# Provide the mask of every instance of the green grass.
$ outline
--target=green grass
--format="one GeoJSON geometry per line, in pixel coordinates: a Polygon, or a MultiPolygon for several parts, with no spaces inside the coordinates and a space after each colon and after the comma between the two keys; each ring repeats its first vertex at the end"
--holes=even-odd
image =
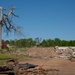
{"type": "Polygon", "coordinates": [[[6,64],[6,63],[7,60],[12,59],[17,58],[19,60],[23,59],[29,56],[27,55],[21,55],[23,54],[19,55],[9,54],[0,54],[0,59],[4,59],[3,60],[0,60],[0,65],[6,64]],[[6,58],[10,58],[8,59],[6,58]],[[7,59],[6,61],[5,59],[6,59],[7,59]]]}
{"type": "Polygon", "coordinates": [[[0,58],[11,58],[16,57],[12,54],[0,54],[0,58]]]}
{"type": "Polygon", "coordinates": [[[6,63],[7,60],[4,59],[10,58],[13,59],[11,58],[15,58],[15,56],[11,54],[0,54],[0,63],[1,65],[6,63]]]}
{"type": "MultiPolygon", "coordinates": [[[[7,60],[6,61],[5,58],[12,58],[10,59],[14,58],[17,58],[19,60],[23,59],[29,56],[27,54],[25,55],[23,54],[19,55],[15,53],[17,49],[15,48],[14,48],[9,51],[9,52],[5,50],[0,50],[0,60],[0,66],[1,64],[5,64],[5,63],[7,60]],[[13,54],[14,51],[15,54],[13,54]],[[1,60],[2,59],[3,59],[5,60],[1,60]]],[[[25,52],[24,53],[26,52],[25,48],[21,48],[21,50],[20,48],[21,52],[25,52]]]]}

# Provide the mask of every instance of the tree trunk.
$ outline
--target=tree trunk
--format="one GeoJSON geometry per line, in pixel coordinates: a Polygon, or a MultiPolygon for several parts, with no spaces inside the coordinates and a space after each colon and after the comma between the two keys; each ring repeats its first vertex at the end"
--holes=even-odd
{"type": "Polygon", "coordinates": [[[1,48],[2,45],[2,27],[0,23],[0,50],[2,47],[1,48]]]}

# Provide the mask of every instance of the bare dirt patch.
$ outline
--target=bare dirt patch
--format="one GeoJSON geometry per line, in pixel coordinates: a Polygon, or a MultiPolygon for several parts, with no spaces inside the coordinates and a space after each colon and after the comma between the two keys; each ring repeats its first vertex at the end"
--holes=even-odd
{"type": "Polygon", "coordinates": [[[70,60],[62,58],[55,58],[57,55],[56,50],[53,48],[30,48],[26,50],[28,51],[26,52],[28,52],[30,57],[29,58],[25,58],[25,59],[19,62],[20,63],[27,63],[39,65],[39,67],[41,67],[45,69],[49,69],[52,70],[50,69],[54,70],[58,70],[58,73],[55,73],[57,71],[53,71],[55,72],[51,74],[47,74],[50,75],[75,75],[75,62],[71,62],[70,60]]]}

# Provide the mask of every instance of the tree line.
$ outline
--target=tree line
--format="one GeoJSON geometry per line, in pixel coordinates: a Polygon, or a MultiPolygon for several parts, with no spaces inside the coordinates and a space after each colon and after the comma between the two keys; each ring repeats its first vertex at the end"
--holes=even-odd
{"type": "Polygon", "coordinates": [[[75,46],[75,40],[67,40],[69,41],[65,40],[60,40],[59,38],[51,39],[43,39],[43,40],[40,38],[34,38],[36,39],[28,38],[29,39],[25,38],[23,39],[16,40],[18,39],[12,40],[5,40],[5,42],[10,42],[8,43],[12,46],[21,47],[32,47],[36,46],[43,47],[48,47],[61,46],[75,46]]]}

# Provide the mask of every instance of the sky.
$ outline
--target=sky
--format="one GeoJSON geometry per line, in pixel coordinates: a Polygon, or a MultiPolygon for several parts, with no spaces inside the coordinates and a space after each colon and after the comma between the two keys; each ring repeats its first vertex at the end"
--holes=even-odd
{"type": "Polygon", "coordinates": [[[22,28],[23,34],[24,32],[25,37],[19,37],[12,33],[8,34],[10,35],[6,37],[6,35],[3,31],[2,35],[2,39],[13,39],[28,38],[32,38],[34,39],[38,37],[38,38],[47,39],[51,39],[58,38],[62,40],[75,40],[75,0],[0,0],[0,6],[4,7],[5,8],[6,8],[5,12],[7,13],[10,10],[11,6],[15,7],[15,12],[14,10],[15,14],[16,14],[20,17],[19,18],[13,17],[13,22],[17,25],[21,26],[22,28]]]}

